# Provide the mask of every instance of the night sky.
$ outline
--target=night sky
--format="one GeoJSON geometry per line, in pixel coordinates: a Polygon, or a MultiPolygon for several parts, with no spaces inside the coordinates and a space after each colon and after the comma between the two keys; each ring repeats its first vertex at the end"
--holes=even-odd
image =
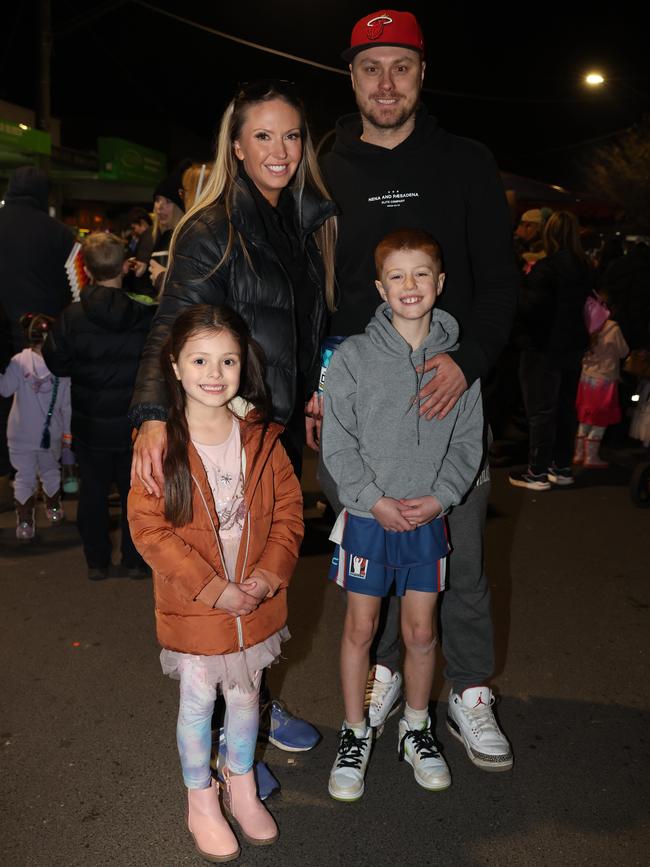
{"type": "MultiPolygon", "coordinates": [[[[481,140],[493,150],[502,170],[581,188],[574,161],[585,151],[579,144],[630,126],[650,111],[650,72],[647,56],[647,32],[637,19],[641,3],[531,3],[413,2],[405,6],[419,15],[428,47],[425,102],[446,129],[481,140]],[[613,81],[604,90],[586,91],[579,75],[594,65],[613,81]]],[[[170,164],[181,157],[208,158],[219,115],[239,82],[267,76],[294,80],[301,86],[316,139],[330,131],[338,115],[355,109],[347,78],[245,47],[163,16],[139,2],[97,2],[82,5],[72,0],[55,0],[53,6],[52,113],[63,120],[63,145],[94,149],[97,135],[119,136],[168,152],[170,164]]],[[[310,2],[230,0],[223,2],[156,0],[150,5],[227,33],[343,70],[339,52],[347,46],[353,22],[376,7],[354,0],[314,0],[310,2]]],[[[34,107],[37,89],[36,58],[38,30],[34,1],[16,4],[5,13],[0,62],[0,98],[34,107]]]]}

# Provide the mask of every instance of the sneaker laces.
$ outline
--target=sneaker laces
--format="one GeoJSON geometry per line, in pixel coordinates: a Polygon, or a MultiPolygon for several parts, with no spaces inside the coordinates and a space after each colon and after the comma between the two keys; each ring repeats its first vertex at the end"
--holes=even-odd
{"type": "Polygon", "coordinates": [[[340,733],[339,742],[338,753],[340,757],[337,761],[337,767],[347,767],[359,769],[361,765],[366,742],[369,736],[361,738],[357,737],[352,729],[346,729],[340,733]]]}
{"type": "Polygon", "coordinates": [[[441,758],[436,743],[430,728],[428,727],[423,729],[411,730],[406,731],[400,742],[399,755],[400,760],[404,760],[405,744],[407,739],[411,739],[415,751],[421,759],[435,758],[441,758]]]}
{"type": "Polygon", "coordinates": [[[463,705],[463,709],[467,715],[474,730],[479,735],[483,733],[491,732],[501,734],[492,710],[492,706],[495,700],[492,696],[488,705],[475,708],[469,708],[463,705]]]}

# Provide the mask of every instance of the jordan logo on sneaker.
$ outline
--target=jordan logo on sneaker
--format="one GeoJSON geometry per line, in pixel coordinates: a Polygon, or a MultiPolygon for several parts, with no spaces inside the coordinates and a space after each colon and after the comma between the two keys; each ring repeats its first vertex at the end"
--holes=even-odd
{"type": "Polygon", "coordinates": [[[478,699],[477,700],[474,706],[474,708],[476,708],[482,705],[482,706],[487,707],[487,704],[483,701],[482,697],[482,693],[479,693],[478,699]]]}

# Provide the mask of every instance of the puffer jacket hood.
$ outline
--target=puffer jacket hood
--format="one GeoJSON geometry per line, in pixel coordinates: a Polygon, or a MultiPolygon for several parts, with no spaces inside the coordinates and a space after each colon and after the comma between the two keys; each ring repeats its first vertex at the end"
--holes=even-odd
{"type": "Polygon", "coordinates": [[[107,331],[120,333],[135,328],[144,321],[149,328],[155,301],[145,296],[136,296],[118,289],[97,284],[93,284],[83,289],[80,300],[83,311],[91,322],[99,328],[107,331]],[[126,302],[128,297],[133,303],[126,302]]]}
{"type": "Polygon", "coordinates": [[[5,203],[10,204],[29,204],[43,211],[47,211],[48,206],[49,180],[46,174],[32,166],[24,166],[15,170],[10,178],[5,196],[5,203]]]}

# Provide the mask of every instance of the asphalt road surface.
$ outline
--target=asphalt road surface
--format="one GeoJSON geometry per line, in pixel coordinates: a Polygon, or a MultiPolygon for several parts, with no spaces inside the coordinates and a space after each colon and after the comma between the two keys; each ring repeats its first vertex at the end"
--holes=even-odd
{"type": "MultiPolygon", "coordinates": [[[[535,494],[508,486],[506,469],[493,470],[493,493],[486,540],[486,562],[492,586],[497,657],[498,716],[514,747],[515,765],[511,773],[489,774],[475,768],[445,727],[447,688],[439,674],[432,699],[438,735],[454,781],[448,792],[430,793],[416,785],[409,766],[397,761],[397,718],[390,720],[372,755],[363,800],[348,806],[329,798],[327,780],[343,713],[337,674],[338,643],[344,608],[341,592],[324,580],[330,543],[316,507],[314,461],[308,461],[305,477],[307,533],[302,557],[290,592],[290,640],[284,661],[270,672],[271,685],[294,712],[312,721],[323,735],[312,752],[291,754],[269,747],[259,749],[283,786],[268,802],[281,830],[278,844],[264,848],[242,847],[241,865],[380,867],[387,865],[622,865],[650,864],[649,719],[650,511],[634,507],[627,491],[631,460],[625,465],[581,474],[575,488],[535,494]]],[[[28,546],[15,542],[13,514],[0,514],[1,770],[0,862],[7,867],[31,866],[201,865],[184,824],[184,792],[174,740],[178,685],[159,672],[150,580],[88,582],[74,520],[50,529],[40,511],[38,540],[28,546]]],[[[74,519],[75,501],[66,502],[69,518],[74,519]]]]}

